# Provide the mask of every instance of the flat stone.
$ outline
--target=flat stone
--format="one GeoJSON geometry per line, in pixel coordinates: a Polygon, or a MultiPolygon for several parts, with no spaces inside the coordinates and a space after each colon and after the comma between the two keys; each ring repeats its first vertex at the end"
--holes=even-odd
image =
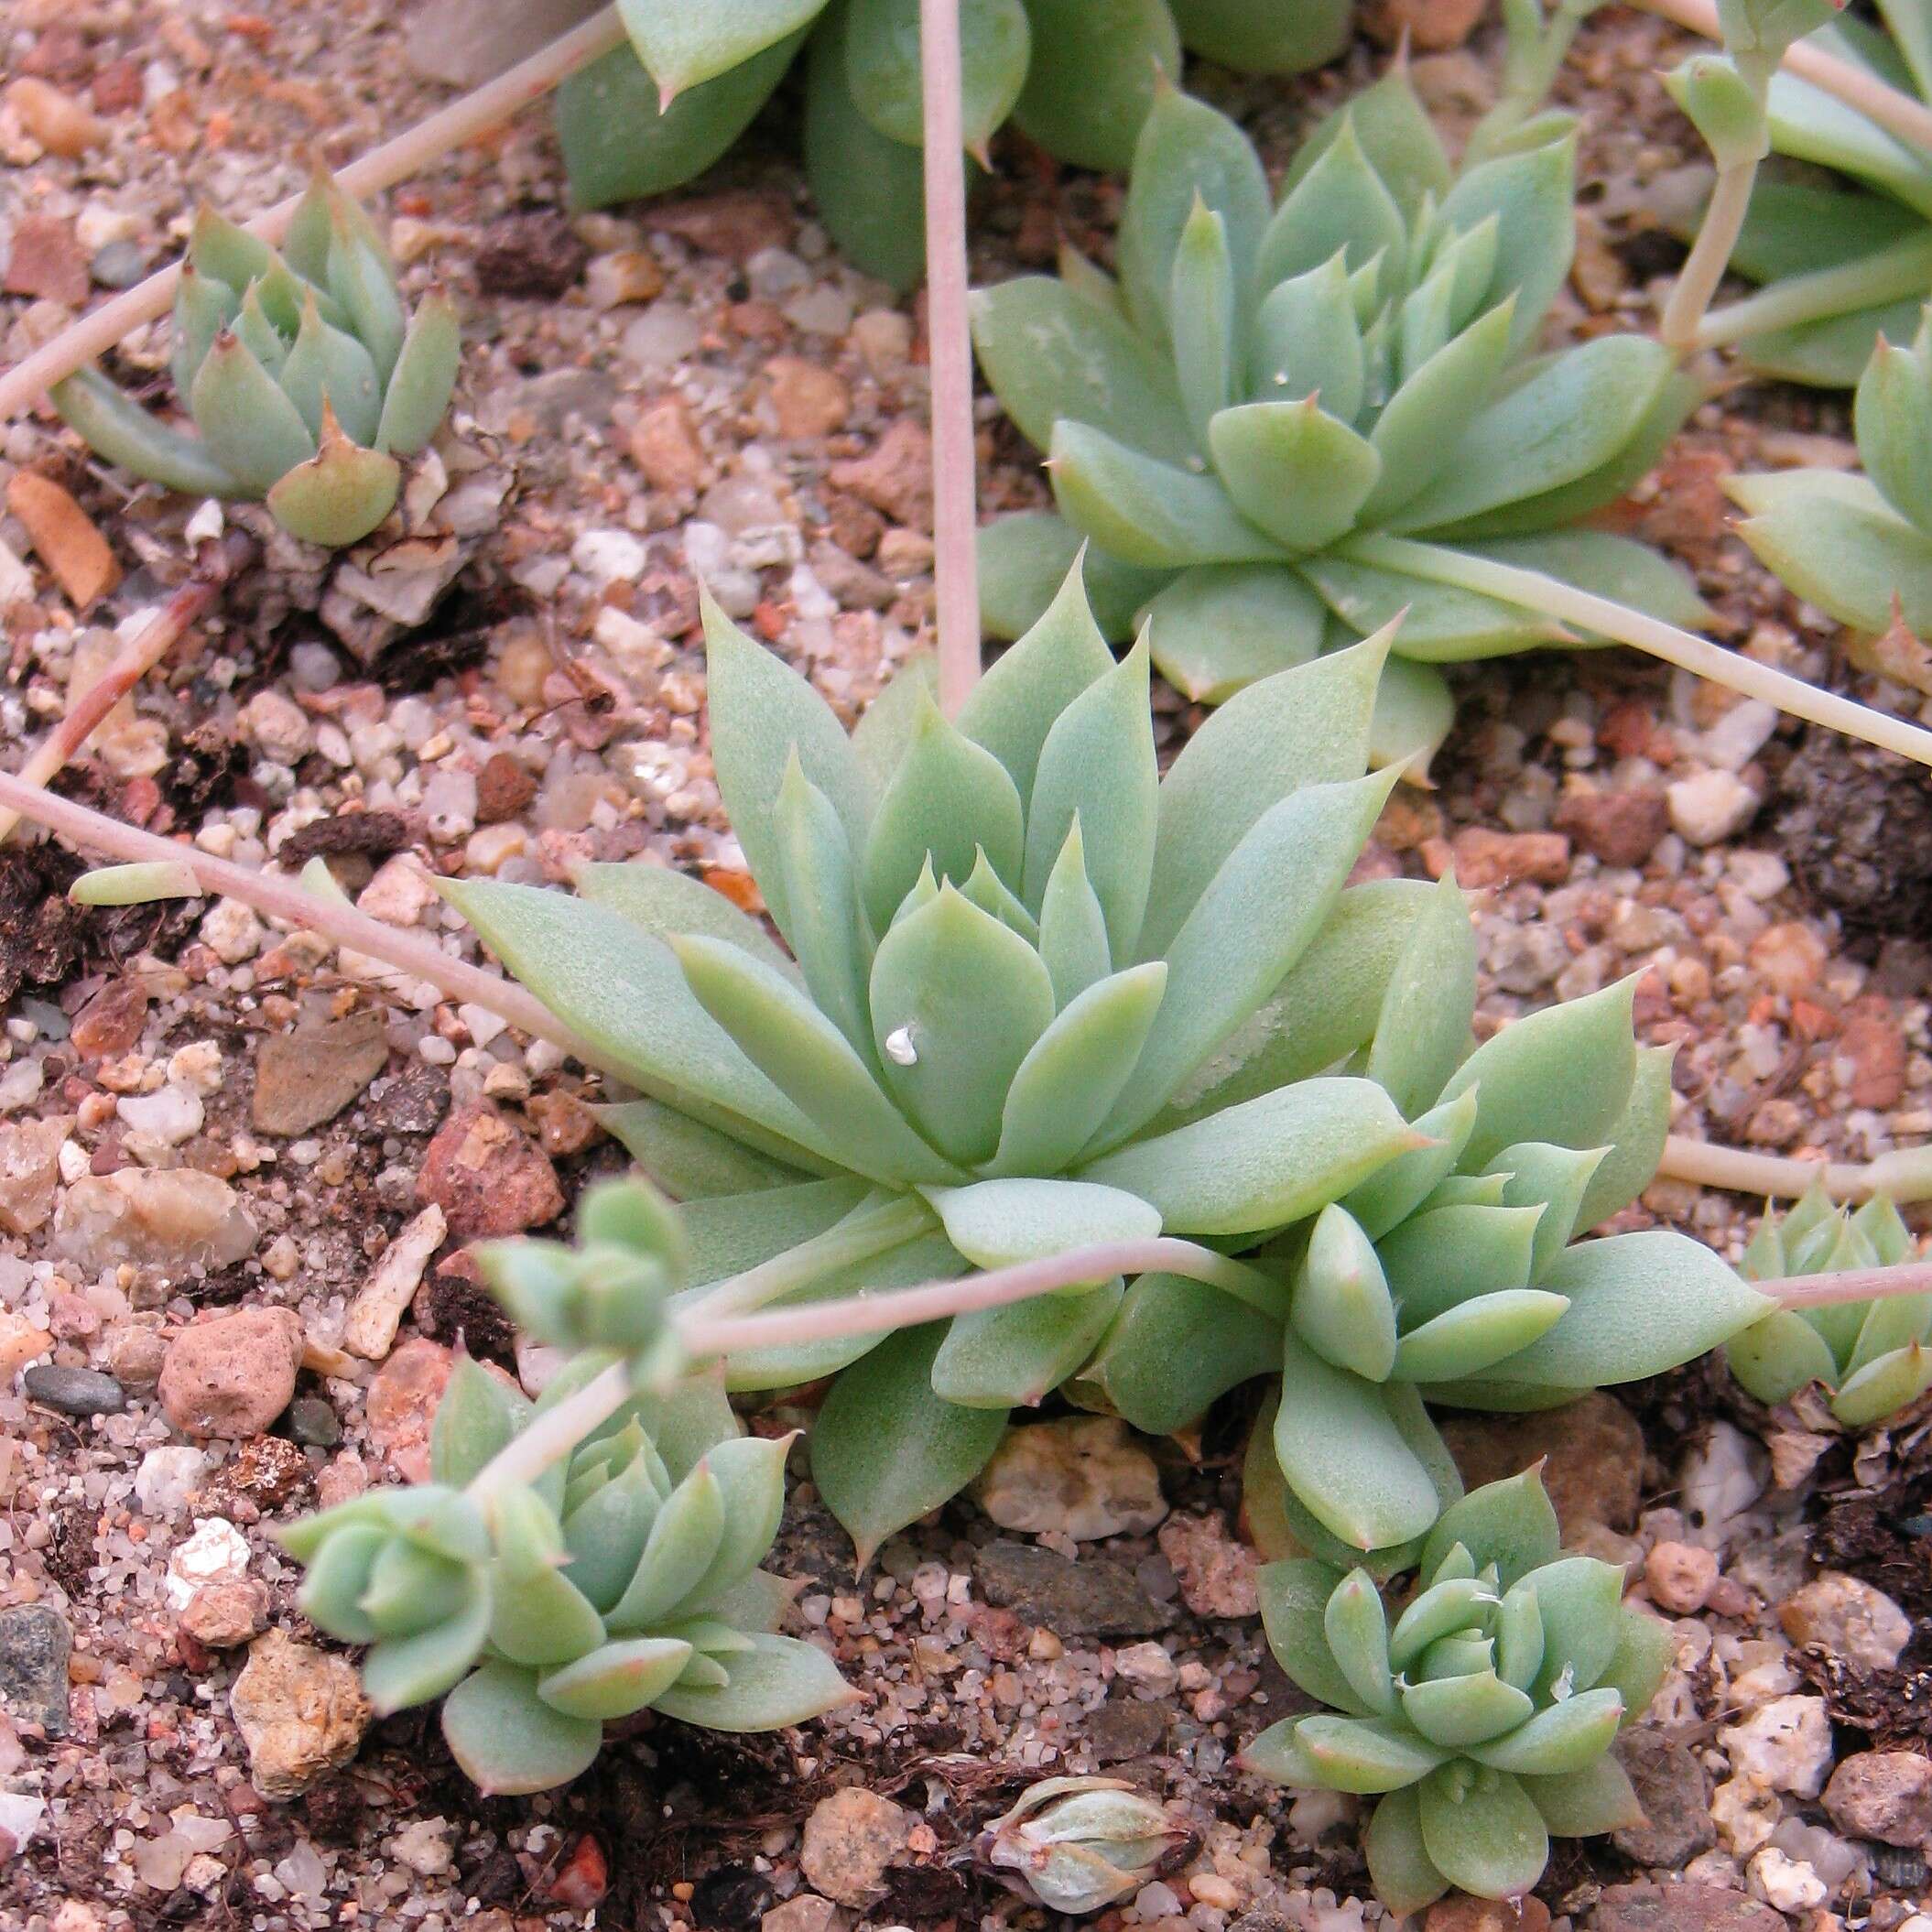
{"type": "Polygon", "coordinates": [[[1025,1622],[1064,1636],[1148,1636],[1168,1628],[1176,1619],[1172,1608],[1154,1602],[1124,1564],[1091,1555],[1076,1562],[1043,1547],[1002,1540],[985,1546],[974,1555],[974,1575],[981,1590],[992,1605],[1014,1610],[1025,1622]]]}
{"type": "Polygon", "coordinates": [[[819,1801],[806,1821],[799,1853],[799,1867],[814,1890],[840,1904],[859,1909],[882,1895],[885,1870],[905,1848],[914,1822],[914,1816],[882,1796],[860,1786],[849,1786],[819,1801]]]}
{"type": "Polygon", "coordinates": [[[75,1017],[71,1035],[71,1044],[86,1061],[125,1056],[140,1041],[151,999],[147,985],[137,975],[125,975],[108,982],[86,1002],[75,1017]]]}
{"type": "Polygon", "coordinates": [[[1075,1416],[1012,1429],[973,1486],[974,1499],[1000,1527],[1036,1534],[1056,1530],[1081,1542],[1154,1528],[1168,1513],[1152,1458],[1129,1437],[1124,1422],[1110,1416],[1075,1416]]]}
{"type": "Polygon", "coordinates": [[[267,1621],[269,1604],[267,1588],[256,1579],[243,1579],[208,1583],[196,1590],[179,1614],[179,1626],[188,1635],[210,1649],[229,1649],[247,1642],[259,1634],[267,1621]]]}
{"type": "Polygon", "coordinates": [[[73,1127],[76,1116],[67,1114],[0,1124],[0,1233],[27,1234],[44,1225],[52,1215],[60,1178],[59,1154],[73,1127]]]}
{"type": "Polygon", "coordinates": [[[1662,792],[1655,789],[1636,788],[1573,794],[1558,801],[1553,823],[1604,864],[1625,869],[1643,865],[1669,828],[1669,813],[1662,792]]]}
{"type": "Polygon", "coordinates": [[[80,248],[72,223],[49,214],[22,214],[16,220],[3,288],[7,294],[44,298],[77,309],[87,298],[89,282],[84,252],[80,248]]]}
{"type": "Polygon", "coordinates": [[[1589,1922],[1590,1932],[1786,1932],[1786,1920],[1771,1907],[1737,1892],[1692,1883],[1662,1884],[1644,1883],[1612,1887],[1603,1892],[1594,1916],[1589,1922]]]}
{"type": "MultiPolygon", "coordinates": [[[[6,505],[27,527],[34,547],[76,609],[83,609],[114,587],[121,575],[106,540],[71,494],[53,480],[25,469],[16,472],[6,487],[6,505]]],[[[82,265],[81,295],[84,298],[87,281],[82,265]]]]}
{"type": "Polygon", "coordinates": [[[49,1737],[65,1737],[68,1730],[69,1659],[72,1637],[67,1623],[49,1604],[35,1603],[0,1610],[0,1705],[15,1718],[39,1724],[49,1737]]]}
{"type": "Polygon", "coordinates": [[[71,1416],[84,1416],[118,1414],[126,1407],[126,1395],[121,1384],[114,1376],[84,1368],[41,1364],[27,1369],[21,1380],[30,1400],[71,1416]]]}
{"type": "Polygon", "coordinates": [[[1864,1752],[1846,1759],[1837,1766],[1824,1793],[1824,1807],[1837,1828],[1851,1836],[1890,1845],[1916,1848],[1932,1839],[1932,1762],[1914,1752],[1864,1752]]]}
{"type": "Polygon", "coordinates": [[[1590,1523],[1622,1532],[1634,1525],[1640,1496],[1644,1445],[1636,1422],[1612,1395],[1599,1392],[1562,1407],[1529,1415],[1503,1416],[1451,1416],[1444,1419],[1441,1430],[1466,1483],[1471,1489],[1519,1472],[1540,1460],[1545,1460],[1544,1481],[1568,1543],[1573,1543],[1590,1523]]]}
{"type": "Polygon", "coordinates": [[[180,1269],[200,1264],[212,1267],[229,1265],[253,1253],[258,1231],[232,1188],[217,1177],[190,1168],[158,1169],[126,1167],[106,1176],[89,1176],[71,1186],[60,1206],[55,1241],[61,1253],[96,1271],[124,1264],[180,1269]]]}
{"type": "Polygon", "coordinates": [[[850,491],[900,525],[930,530],[933,508],[930,439],[925,428],[903,417],[896,420],[869,454],[833,465],[829,479],[838,488],[850,491]]]}
{"type": "Polygon", "coordinates": [[[1860,1579],[1841,1572],[1825,1572],[1781,1603],[1778,1612],[1781,1627],[1795,1644],[1818,1646],[1832,1656],[1871,1672],[1893,1669],[1913,1636],[1913,1622],[1894,1600],[1860,1579]]]}
{"type": "Polygon", "coordinates": [[[372,1444],[388,1465],[408,1482],[427,1482],[429,1475],[429,1437],[435,1411],[452,1368],[451,1351],[435,1341],[417,1336],[394,1351],[370,1386],[364,1403],[364,1415],[372,1444]]]}
{"type": "Polygon", "coordinates": [[[389,1354],[401,1317],[416,1293],[429,1258],[444,1241],[448,1226],[443,1210],[433,1202],[420,1210],[396,1235],[349,1308],[343,1322],[342,1344],[346,1351],[379,1362],[389,1354]]]}
{"type": "Polygon", "coordinates": [[[256,1131],[277,1136],[299,1136],[330,1121],[355,1101],[387,1064],[388,1048],[382,1014],[371,1009],[337,1020],[299,1026],[293,1033],[266,1036],[259,1046],[251,1116],[256,1131]]]}
{"type": "Polygon", "coordinates": [[[1129,1762],[1147,1755],[1159,1748],[1174,1713],[1172,1708],[1160,1700],[1115,1696],[1091,1712],[1081,1721],[1081,1731],[1099,1764],[1129,1762]]]}
{"type": "Polygon", "coordinates": [[[526,1134],[494,1108],[483,1103],[453,1111],[427,1148],[418,1184],[418,1199],[443,1209],[450,1235],[459,1242],[505,1236],[552,1221],[563,1210],[563,1198],[551,1162],[526,1134]]]}
{"type": "Polygon", "coordinates": [[[304,1343],[300,1319],[286,1308],[245,1308],[190,1325],[170,1341],[158,1382],[159,1397],[169,1420],[184,1433],[196,1438],[248,1438],[263,1433],[291,1401],[304,1343]]]}
{"type": "Polygon", "coordinates": [[[1644,1814],[1644,1823],[1625,1828],[1612,1835],[1615,1849],[1638,1865],[1680,1871],[1695,1856],[1716,1846],[1717,1832],[1709,1812],[1711,1784],[1699,1761],[1688,1748],[1655,1730],[1637,1728],[1618,1738],[1614,1749],[1633,1784],[1644,1814]]]}
{"type": "Polygon", "coordinates": [[[295,1796],[320,1776],[353,1759],[373,1714],[364,1696],[352,1661],[297,1642],[277,1629],[256,1639],[230,1694],[231,1709],[248,1752],[250,1783],[263,1796],[277,1800],[295,1796]]]}

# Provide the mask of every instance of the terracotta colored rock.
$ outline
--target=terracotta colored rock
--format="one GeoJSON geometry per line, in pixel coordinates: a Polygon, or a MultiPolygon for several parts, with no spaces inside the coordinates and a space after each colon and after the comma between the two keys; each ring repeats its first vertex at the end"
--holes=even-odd
{"type": "Polygon", "coordinates": [[[1162,1525],[1158,1534],[1159,1547],[1177,1575],[1187,1607],[1197,1615],[1225,1618],[1252,1617],[1259,1613],[1256,1575],[1259,1560],[1254,1550],[1230,1533],[1224,1519],[1219,1515],[1174,1514],[1162,1525]]]}
{"type": "Polygon", "coordinates": [[[267,1588],[255,1579],[206,1584],[198,1589],[179,1615],[179,1626],[189,1636],[210,1649],[228,1649],[247,1642],[260,1633],[268,1619],[267,1588]]]}
{"type": "Polygon", "coordinates": [[[1519,1902],[1481,1899],[1458,1894],[1429,1907],[1423,1932],[1546,1932],[1551,1921],[1547,1906],[1533,1895],[1519,1902]]]}
{"type": "Polygon", "coordinates": [[[58,1154],[75,1123],[73,1115],[61,1115],[0,1124],[0,1233],[25,1234],[43,1226],[51,1216],[59,1180],[58,1154]]]}
{"type": "Polygon", "coordinates": [[[844,424],[851,402],[844,384],[833,371],[799,357],[781,356],[773,359],[767,367],[769,392],[780,435],[790,440],[826,436],[844,424]]]}
{"type": "Polygon", "coordinates": [[[130,1051],[140,1040],[149,1005],[149,993],[144,981],[131,974],[112,979],[90,998],[75,1017],[70,1038],[83,1060],[91,1061],[119,1057],[130,1051]]]}
{"type": "Polygon", "coordinates": [[[418,1336],[396,1350],[369,1387],[364,1410],[372,1444],[388,1465],[408,1482],[429,1480],[429,1438],[434,1412],[452,1368],[451,1351],[436,1342],[418,1336]]]}
{"type": "Polygon", "coordinates": [[[479,1104],[453,1111],[429,1145],[418,1182],[418,1199],[442,1207],[450,1237],[460,1242],[505,1236],[552,1221],[563,1210],[563,1198],[551,1162],[524,1133],[492,1106],[479,1104]]]}
{"type": "Polygon", "coordinates": [[[1915,1752],[1867,1752],[1847,1758],[1837,1766],[1824,1793],[1823,1803],[1835,1826],[1851,1836],[1902,1847],[1917,1847],[1932,1838],[1932,1762],[1915,1752]]]}
{"type": "Polygon", "coordinates": [[[256,1308],[216,1316],[181,1330],[168,1346],[157,1384],[163,1408],[174,1427],[195,1438],[249,1438],[265,1432],[292,1398],[302,1351],[302,1330],[298,1317],[289,1309],[256,1308]]]}
{"type": "Polygon", "coordinates": [[[627,440],[630,456],[646,480],[654,487],[674,496],[692,495],[701,484],[706,472],[705,457],[685,405],[675,399],[658,403],[643,411],[627,440]]]}
{"type": "Polygon", "coordinates": [[[248,1752],[252,1785],[266,1798],[284,1799],[295,1796],[323,1774],[353,1759],[372,1716],[353,1662],[295,1641],[277,1629],[257,1638],[230,1695],[231,1709],[248,1752]]]}
{"type": "Polygon", "coordinates": [[[1798,921],[1785,921],[1769,927],[1751,943],[1749,961],[1775,992],[1792,997],[1811,992],[1817,985],[1829,954],[1824,943],[1809,927],[1798,921]]]}
{"type": "Polygon", "coordinates": [[[675,234],[704,253],[741,261],[766,247],[788,245],[796,225],[787,198],[742,190],[652,208],[649,225],[656,231],[675,234]]]}
{"type": "Polygon", "coordinates": [[[609,1881],[606,1859],[597,1840],[586,1833],[577,1840],[569,1855],[544,1889],[548,1902],[572,1911],[589,1911],[597,1905],[606,1894],[609,1881]]]}
{"type": "MultiPolygon", "coordinates": [[[[26,526],[35,549],[59,582],[64,594],[77,609],[83,609],[113,589],[121,576],[108,544],[73,496],[59,483],[32,471],[19,470],[7,485],[6,505],[26,526]]],[[[83,266],[81,294],[85,295],[85,274],[83,266]]]]}
{"type": "Polygon", "coordinates": [[[834,465],[829,475],[832,485],[851,492],[899,524],[927,531],[931,529],[933,509],[930,439],[924,427],[903,418],[895,423],[868,455],[834,465]]]}
{"type": "Polygon", "coordinates": [[[496,752],[486,761],[478,775],[476,817],[478,824],[494,824],[516,819],[537,795],[537,781],[525,765],[508,752],[496,752]]]}
{"type": "Polygon", "coordinates": [[[1906,1077],[1907,1049],[1904,1035],[1888,1000],[1872,994],[1852,1003],[1833,1057],[1850,1068],[1849,1099],[1853,1106],[1882,1111],[1896,1106],[1904,1096],[1906,1077]]]}
{"type": "Polygon", "coordinates": [[[85,302],[90,286],[86,260],[70,222],[44,214],[26,214],[16,221],[4,285],[5,293],[48,299],[76,309],[85,302]]]}
{"type": "Polygon", "coordinates": [[[1363,11],[1363,26],[1383,46],[1394,48],[1406,38],[1412,49],[1423,52],[1440,52],[1461,47],[1466,42],[1485,13],[1489,0],[1373,0],[1363,11]]]}
{"type": "Polygon", "coordinates": [[[74,158],[104,143],[110,131],[106,123],[86,106],[44,79],[24,75],[5,88],[5,103],[14,110],[25,130],[49,152],[63,158],[74,158]]]}
{"type": "Polygon", "coordinates": [[[1655,1545],[1645,1560],[1645,1577],[1653,1601],[1665,1612],[1685,1616],[1703,1607],[1720,1572],[1716,1556],[1707,1549],[1666,1539],[1655,1545]]]}
{"type": "Polygon", "coordinates": [[[1546,885],[1559,885],[1569,877],[1570,850],[1568,838],[1555,832],[1504,833],[1481,827],[1468,827],[1458,832],[1451,843],[1458,880],[1466,887],[1475,888],[1526,882],[1546,885]]]}
{"type": "Polygon", "coordinates": [[[1641,788],[1573,794],[1559,802],[1554,824],[1604,864],[1622,868],[1642,866],[1669,828],[1668,809],[1661,791],[1641,788]]]}
{"type": "Polygon", "coordinates": [[[1492,1417],[1455,1414],[1443,1418],[1443,1435],[1470,1488],[1514,1474],[1547,1457],[1543,1478],[1568,1544],[1590,1524],[1626,1532],[1635,1522],[1644,1461],[1644,1438],[1634,1420],[1613,1396],[1600,1391],[1562,1407],[1528,1415],[1492,1417]]]}

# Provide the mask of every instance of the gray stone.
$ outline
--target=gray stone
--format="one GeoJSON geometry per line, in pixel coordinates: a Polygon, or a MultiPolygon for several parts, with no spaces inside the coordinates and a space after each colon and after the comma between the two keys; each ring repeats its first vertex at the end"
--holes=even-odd
{"type": "Polygon", "coordinates": [[[1591,1932],[1786,1932],[1786,1922],[1779,1912],[1738,1892],[1692,1883],[1646,1883],[1611,1887],[1604,1892],[1594,1916],[1589,1921],[1591,1932]]]}
{"type": "Polygon", "coordinates": [[[1111,1699],[1085,1717],[1081,1729],[1097,1762],[1103,1764],[1129,1762],[1149,1755],[1161,1746],[1172,1711],[1171,1707],[1161,1701],[1145,1701],[1130,1699],[1111,1699]]]}
{"type": "Polygon", "coordinates": [[[1644,1823],[1617,1831],[1612,1840],[1616,1849],[1636,1864],[1679,1871],[1697,1855],[1714,1847],[1718,1834],[1709,1810],[1711,1784],[1693,1752],[1657,1731],[1639,1729],[1624,1734],[1615,1747],[1644,1812],[1644,1823]]]}
{"type": "Polygon", "coordinates": [[[252,1120],[258,1132],[284,1137],[301,1135],[328,1122],[356,1100],[386,1065],[388,1050],[382,1014],[370,1009],[342,1020],[298,1027],[294,1033],[265,1037],[258,1051],[252,1120]]]}
{"type": "Polygon", "coordinates": [[[295,1400],[288,1411],[289,1432],[295,1441],[303,1445],[329,1449],[336,1447],[342,1439],[342,1424],[334,1408],[326,1399],[317,1396],[306,1396],[295,1400]]]}
{"type": "Polygon", "coordinates": [[[1062,1635],[1145,1636],[1166,1630],[1175,1620],[1175,1611],[1154,1602],[1124,1566],[1110,1559],[1089,1556],[1077,1563],[1043,1547],[1001,1540],[986,1546],[975,1556],[973,1571],[982,1592],[995,1606],[1013,1609],[1024,1621],[1062,1635]]]}
{"type": "Polygon", "coordinates": [[[28,1399],[72,1416],[120,1414],[126,1406],[125,1394],[120,1383],[111,1375],[88,1369],[43,1364],[27,1369],[21,1381],[28,1399]]]}
{"type": "Polygon", "coordinates": [[[68,1728],[68,1666],[72,1637],[65,1620],[49,1605],[36,1603],[0,1610],[0,1703],[16,1718],[39,1723],[49,1737],[65,1737],[68,1728]]]}
{"type": "Polygon", "coordinates": [[[1851,1836],[1899,1847],[1917,1848],[1932,1838],[1932,1761],[1909,1752],[1866,1752],[1847,1758],[1837,1766],[1824,1793],[1824,1807],[1837,1828],[1851,1836]]]}

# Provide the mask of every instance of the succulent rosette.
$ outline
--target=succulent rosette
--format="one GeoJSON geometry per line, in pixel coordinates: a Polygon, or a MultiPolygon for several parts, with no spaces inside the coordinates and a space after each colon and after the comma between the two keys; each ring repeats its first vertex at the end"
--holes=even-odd
{"type": "Polygon", "coordinates": [[[1206,103],[1164,90],[1141,130],[1118,236],[1118,279],[1070,256],[1058,277],[1027,276],[978,292],[972,327],[982,371],[1014,422],[1047,457],[1058,513],[1023,513],[989,525],[981,542],[986,623],[999,635],[1029,624],[1081,545],[1102,627],[1118,638],[1146,618],[1156,665],[1183,692],[1207,701],[1406,613],[1386,704],[1393,738],[1431,744],[1446,729],[1449,702],[1434,664],[1580,639],[1536,611],[1406,570],[1401,538],[1551,574],[1675,622],[1696,622],[1702,608],[1685,577],[1651,549],[1579,523],[1647,471],[1699,393],[1657,342],[1613,333],[1547,355],[1536,342],[1572,259],[1575,132],[1568,117],[1544,114],[1518,125],[1492,156],[1456,170],[1399,69],[1319,125],[1295,157],[1275,202],[1254,146],[1235,125],[1206,103]]]}
{"type": "Polygon", "coordinates": [[[227,499],[263,499],[282,526],[304,540],[337,548],[361,540],[390,514],[401,485],[401,461],[427,447],[447,411],[460,364],[456,309],[447,296],[434,292],[408,315],[385,244],[366,213],[320,173],[298,205],[280,251],[206,207],[196,215],[174,309],[170,369],[177,396],[199,432],[191,437],[150,415],[92,366],[55,385],[51,396],[63,417],[103,458],[177,491],[227,499]]]}
{"type": "MultiPolygon", "coordinates": [[[[463,1357],[451,1373],[433,1419],[430,1483],[372,1492],[288,1527],[281,1540],[308,1568],[298,1603],[320,1630],[370,1648],[362,1665],[366,1695],[381,1713],[441,1699],[443,1733],[459,1764],[487,1793],[532,1793],[570,1781],[596,1757],[605,1722],[647,1709],[723,1731],[762,1730],[804,1721],[852,1696],[824,1652],[776,1632],[792,1590],[759,1568],[779,1528],[788,1440],[743,1437],[715,1376],[635,1395],[534,1481],[494,1487],[477,1481],[523,1429],[583,1388],[621,1355],[595,1346],[578,1352],[533,1403],[507,1381],[463,1357]]],[[[614,1328],[623,1355],[660,1337],[664,1294],[678,1282],[678,1251],[665,1207],[635,1184],[615,1183],[586,1196],[582,1255],[595,1288],[587,1301],[537,1309],[526,1289],[510,1297],[513,1311],[539,1313],[537,1331],[560,1341],[614,1328]],[[610,1255],[623,1247],[656,1267],[612,1296],[610,1255]],[[616,1299],[656,1310],[657,1321],[612,1316],[616,1299]]],[[[488,1264],[502,1273],[503,1247],[488,1264]]]]}
{"type": "Polygon", "coordinates": [[[1674,1638],[1662,1622],[1622,1604],[1623,1570],[1590,1557],[1560,1554],[1558,1524],[1536,1471],[1475,1491],[1447,1511],[1429,1536],[1413,1595],[1393,1617],[1370,1575],[1304,1558],[1267,1565],[1259,1575],[1267,1641],[1286,1673],[1329,1709],[1273,1725],[1242,1753],[1244,1765],[1279,1783],[1375,1797],[1363,1844],[1375,1893],[1396,1916],[1418,1911],[1453,1887],[1487,1899],[1520,1898],[1542,1877],[1551,1836],[1590,1836],[1640,1821],[1642,1807],[1610,1747],[1619,1730],[1646,1707],[1674,1659],[1674,1638]]]}
{"type": "MultiPolygon", "coordinates": [[[[1932,1389],[1932,1293],[1778,1309],[1730,1340],[1726,1351],[1732,1375],[1751,1395],[1768,1404],[1786,1402],[1814,1383],[1823,1389],[1832,1418],[1849,1429],[1879,1426],[1932,1389]]],[[[1767,1211],[1739,1264],[1752,1281],[1894,1266],[1916,1258],[1918,1248],[1891,1199],[1876,1195],[1854,1211],[1834,1204],[1818,1186],[1780,1217],[1767,1211]]]]}
{"type": "MultiPolygon", "coordinates": [[[[631,40],[562,85],[555,112],[574,197],[588,207],[662,191],[691,179],[723,155],[750,124],[803,52],[806,170],[820,216],[839,246],[862,270],[905,288],[923,272],[921,179],[923,128],[918,0],[751,0],[698,6],[685,0],[625,0],[621,9],[631,40]]],[[[1295,73],[1333,59],[1348,40],[1354,0],[963,0],[961,11],[963,136],[976,154],[1008,120],[1060,160],[1087,168],[1125,168],[1160,76],[1178,77],[1185,49],[1251,73],[1295,73]]]]}

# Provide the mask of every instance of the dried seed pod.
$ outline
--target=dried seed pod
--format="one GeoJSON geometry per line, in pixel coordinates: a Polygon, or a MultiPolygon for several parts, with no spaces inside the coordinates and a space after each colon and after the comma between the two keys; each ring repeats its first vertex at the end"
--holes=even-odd
{"type": "Polygon", "coordinates": [[[990,1823],[974,1847],[981,1862],[1023,1896],[1052,1912],[1081,1916],[1101,1911],[1158,1875],[1195,1839],[1192,1832],[1171,1818],[1164,1806],[1124,1781],[1095,1775],[1047,1778],[1029,1786],[1009,1810],[990,1823]]]}

